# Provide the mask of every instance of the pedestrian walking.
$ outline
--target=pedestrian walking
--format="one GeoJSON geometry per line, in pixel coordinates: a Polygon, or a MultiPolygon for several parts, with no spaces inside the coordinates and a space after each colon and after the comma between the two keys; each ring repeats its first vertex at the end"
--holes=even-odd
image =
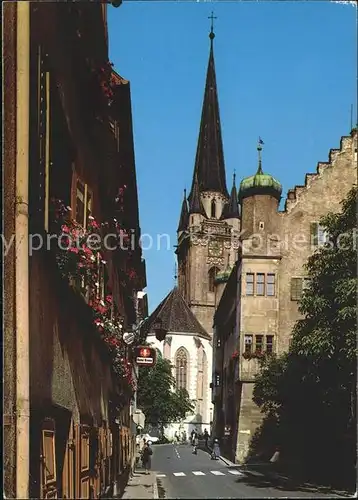
{"type": "Polygon", "coordinates": [[[142,464],[144,469],[145,467],[145,474],[149,474],[149,470],[151,469],[151,457],[153,453],[151,446],[150,448],[150,444],[148,441],[145,446],[142,452],[142,464]]]}

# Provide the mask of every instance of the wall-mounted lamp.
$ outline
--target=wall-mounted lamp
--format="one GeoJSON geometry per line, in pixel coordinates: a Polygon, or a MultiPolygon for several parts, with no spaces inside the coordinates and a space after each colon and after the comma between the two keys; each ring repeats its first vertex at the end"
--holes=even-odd
{"type": "Polygon", "coordinates": [[[165,339],[167,333],[168,333],[166,329],[164,329],[162,325],[162,321],[160,318],[156,318],[155,323],[154,321],[153,327],[157,340],[161,342],[162,341],[165,339]]]}

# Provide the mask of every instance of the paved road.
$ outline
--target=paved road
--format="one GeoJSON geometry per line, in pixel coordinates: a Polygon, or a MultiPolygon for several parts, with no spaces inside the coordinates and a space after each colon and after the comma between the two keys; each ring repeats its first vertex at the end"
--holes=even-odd
{"type": "Polygon", "coordinates": [[[318,498],[332,497],[333,495],[328,493],[324,494],[311,489],[301,487],[285,485],[266,480],[261,476],[253,476],[241,473],[238,467],[230,467],[220,460],[216,461],[211,460],[209,454],[202,450],[198,450],[198,455],[193,455],[191,445],[153,445],[153,452],[152,469],[156,472],[157,478],[159,498],[172,499],[205,499],[213,498],[218,499],[223,498],[276,498],[280,497],[291,498],[299,497],[318,498]]]}

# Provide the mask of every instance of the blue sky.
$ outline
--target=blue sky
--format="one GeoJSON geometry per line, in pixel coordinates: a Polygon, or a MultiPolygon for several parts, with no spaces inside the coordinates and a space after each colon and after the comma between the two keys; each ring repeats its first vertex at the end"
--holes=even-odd
{"type": "Polygon", "coordinates": [[[340,136],[350,133],[350,107],[353,102],[356,117],[356,7],[324,1],[302,2],[177,2],[125,1],[119,9],[108,7],[108,23],[111,60],[120,74],[131,81],[131,90],[137,177],[138,181],[141,229],[156,240],[156,235],[166,233],[170,236],[171,249],[162,239],[161,249],[144,250],[147,267],[148,294],[150,313],[174,285],[174,276],[176,232],[184,188],[190,189],[197,142],[209,51],[210,14],[213,9],[216,16],[214,50],[228,187],[231,188],[232,174],[236,170],[237,180],[254,173],[257,165],[256,141],[259,135],[264,140],[263,169],[281,181],[284,195],[290,187],[304,182],[305,172],[314,172],[318,161],[327,161],[329,149],[339,147],[340,136]]]}

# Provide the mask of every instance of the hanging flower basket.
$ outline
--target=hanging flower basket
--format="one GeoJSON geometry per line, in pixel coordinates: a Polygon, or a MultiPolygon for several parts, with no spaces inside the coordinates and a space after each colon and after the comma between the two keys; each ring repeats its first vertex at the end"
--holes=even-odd
{"type": "MultiPolygon", "coordinates": [[[[88,228],[84,229],[70,218],[71,211],[70,207],[66,207],[61,200],[53,200],[52,210],[53,214],[53,226],[58,236],[58,245],[56,249],[56,261],[60,272],[63,278],[68,279],[69,283],[73,281],[82,283],[84,281],[85,285],[89,291],[88,305],[93,315],[93,324],[108,350],[114,372],[123,391],[127,398],[131,398],[137,387],[132,375],[132,366],[125,354],[126,350],[123,340],[123,319],[118,313],[113,303],[113,297],[109,294],[102,300],[99,296],[99,263],[106,265],[100,250],[95,250],[89,247],[88,242],[91,235],[100,233],[101,227],[93,217],[89,218],[88,228]]],[[[129,269],[126,274],[128,280],[136,279],[135,270],[129,269]]]]}
{"type": "Polygon", "coordinates": [[[99,106],[103,105],[103,111],[112,105],[114,96],[114,91],[116,84],[112,74],[113,64],[108,61],[101,66],[93,70],[93,82],[92,86],[94,94],[94,102],[98,101],[99,106]],[[98,100],[96,98],[97,95],[98,100]]]}

